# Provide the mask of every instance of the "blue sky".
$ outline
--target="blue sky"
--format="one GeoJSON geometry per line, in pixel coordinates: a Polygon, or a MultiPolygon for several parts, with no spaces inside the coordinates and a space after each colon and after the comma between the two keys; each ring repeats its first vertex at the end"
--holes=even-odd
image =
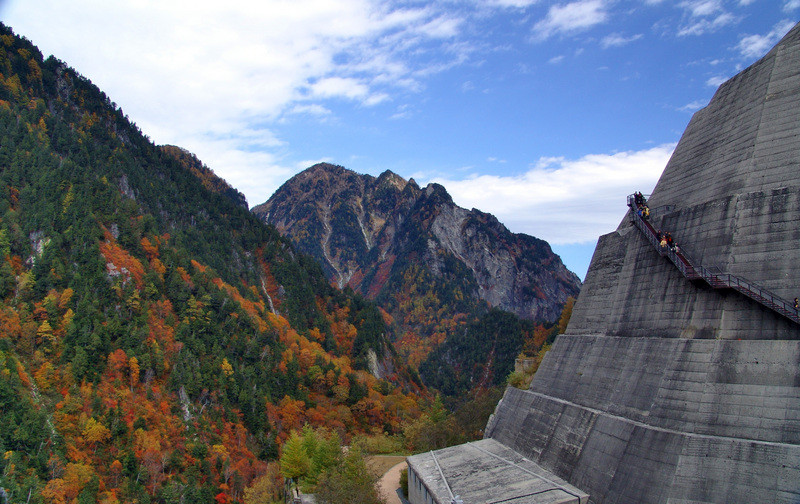
{"type": "Polygon", "coordinates": [[[45,55],[53,54],[93,81],[155,142],[175,144],[189,149],[247,197],[251,206],[263,202],[288,178],[318,161],[334,162],[361,173],[376,175],[387,169],[419,183],[442,182],[459,205],[493,213],[512,230],[548,240],[570,269],[584,277],[598,236],[613,230],[625,215],[625,195],[636,190],[650,192],[693,113],[707,104],[719,84],[761,57],[800,19],[800,0],[580,0],[576,1],[512,0],[442,0],[435,2],[392,0],[192,0],[0,0],[0,20],[37,44],[45,55]]]}

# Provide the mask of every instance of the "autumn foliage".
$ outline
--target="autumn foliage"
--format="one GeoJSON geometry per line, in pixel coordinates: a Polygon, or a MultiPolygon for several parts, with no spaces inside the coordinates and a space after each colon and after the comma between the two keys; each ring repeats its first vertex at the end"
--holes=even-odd
{"type": "Polygon", "coordinates": [[[99,89],[57,59],[45,59],[33,45],[0,24],[0,412],[0,487],[10,502],[51,503],[251,503],[273,491],[280,446],[294,429],[325,426],[346,442],[356,435],[398,433],[419,415],[426,392],[392,351],[384,318],[373,304],[330,287],[317,266],[250,214],[238,194],[195,159],[180,152],[155,147],[99,89]],[[369,368],[376,361],[384,367],[380,379],[369,368]]]}

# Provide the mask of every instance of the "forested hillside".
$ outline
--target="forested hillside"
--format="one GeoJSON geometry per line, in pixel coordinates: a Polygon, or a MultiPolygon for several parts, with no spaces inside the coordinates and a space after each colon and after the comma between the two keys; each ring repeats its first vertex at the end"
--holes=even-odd
{"type": "Polygon", "coordinates": [[[92,502],[240,502],[254,480],[278,454],[279,443],[304,424],[325,425],[346,439],[358,432],[397,432],[420,416],[421,387],[415,374],[399,364],[387,339],[391,329],[375,305],[358,296],[331,288],[318,265],[246,210],[244,198],[190,154],[176,147],[156,147],[102,91],[56,58],[43,59],[37,47],[0,24],[0,412],[0,501],[41,503],[92,502]]]}

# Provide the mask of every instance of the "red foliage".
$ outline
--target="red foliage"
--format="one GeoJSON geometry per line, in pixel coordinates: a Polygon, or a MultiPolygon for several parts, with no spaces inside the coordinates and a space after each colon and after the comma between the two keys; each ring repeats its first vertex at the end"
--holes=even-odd
{"type": "Polygon", "coordinates": [[[381,263],[367,291],[367,297],[371,299],[375,298],[386,283],[396,258],[396,255],[388,255],[386,259],[381,263]]]}

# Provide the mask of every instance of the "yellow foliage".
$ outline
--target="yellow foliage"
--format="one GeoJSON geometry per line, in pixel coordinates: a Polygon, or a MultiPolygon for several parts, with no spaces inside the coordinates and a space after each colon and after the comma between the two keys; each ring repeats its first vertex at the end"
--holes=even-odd
{"type": "Polygon", "coordinates": [[[224,445],[220,444],[216,444],[212,446],[212,452],[221,458],[228,458],[229,454],[227,449],[224,445]]]}
{"type": "Polygon", "coordinates": [[[68,493],[77,495],[90,480],[94,474],[94,472],[91,466],[78,462],[72,462],[67,464],[63,478],[68,493]]]}
{"type": "Polygon", "coordinates": [[[129,361],[130,377],[130,384],[132,388],[139,382],[139,376],[140,370],[137,357],[131,357],[129,361]]]}
{"type": "Polygon", "coordinates": [[[66,309],[74,294],[74,290],[71,288],[66,288],[61,294],[58,301],[58,306],[60,310],[66,309]]]}
{"type": "Polygon", "coordinates": [[[233,373],[233,369],[231,365],[228,361],[227,358],[224,358],[221,367],[223,373],[226,377],[230,377],[233,373]]]}
{"type": "Polygon", "coordinates": [[[93,445],[96,443],[106,441],[110,436],[110,431],[104,425],[93,418],[89,418],[86,423],[83,430],[83,438],[89,443],[93,445]]]}
{"type": "Polygon", "coordinates": [[[55,369],[52,364],[47,360],[34,374],[34,378],[38,386],[41,390],[45,391],[49,390],[52,385],[53,381],[55,377],[55,369]]]}

